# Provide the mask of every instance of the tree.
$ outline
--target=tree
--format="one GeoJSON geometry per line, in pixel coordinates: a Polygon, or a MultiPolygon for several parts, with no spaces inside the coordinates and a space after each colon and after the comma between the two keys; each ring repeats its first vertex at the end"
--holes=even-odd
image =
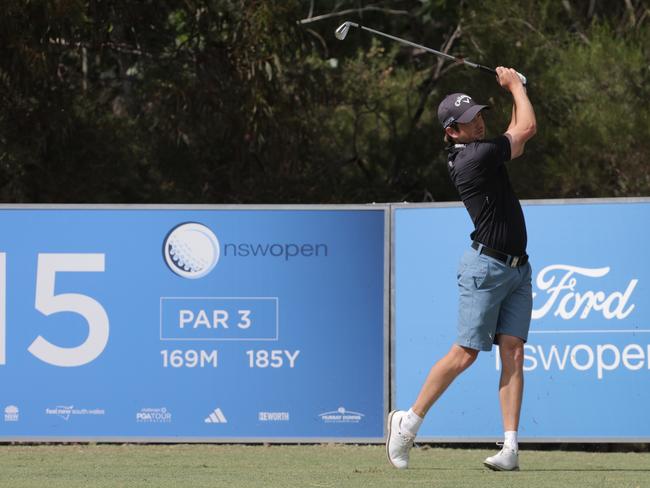
{"type": "Polygon", "coordinates": [[[648,59],[650,10],[642,0],[619,2],[486,0],[482,2],[438,0],[363,2],[348,0],[291,1],[233,0],[144,0],[140,2],[85,0],[6,1],[0,24],[0,192],[5,202],[260,203],[335,203],[342,202],[456,200],[458,196],[448,180],[442,131],[436,117],[437,104],[448,92],[467,91],[493,106],[487,121],[494,135],[507,126],[511,102],[490,76],[355,29],[343,43],[333,38],[334,29],[344,20],[359,20],[380,30],[484,64],[514,66],[530,78],[529,93],[537,110],[539,133],[527,146],[527,155],[509,166],[521,198],[647,195],[650,185],[645,157],[649,144],[648,59]]]}

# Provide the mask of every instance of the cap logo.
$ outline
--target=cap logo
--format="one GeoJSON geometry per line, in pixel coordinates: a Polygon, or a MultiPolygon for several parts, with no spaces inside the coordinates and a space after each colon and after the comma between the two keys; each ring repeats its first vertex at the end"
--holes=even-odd
{"type": "Polygon", "coordinates": [[[468,95],[462,95],[458,97],[457,98],[454,104],[456,107],[460,107],[461,103],[465,103],[470,104],[472,100],[468,95]]]}

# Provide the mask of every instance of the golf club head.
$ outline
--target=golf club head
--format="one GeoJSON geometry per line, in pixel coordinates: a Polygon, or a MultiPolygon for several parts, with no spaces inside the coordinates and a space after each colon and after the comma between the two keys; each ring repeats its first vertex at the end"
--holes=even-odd
{"type": "Polygon", "coordinates": [[[522,82],[523,85],[527,85],[527,79],[524,75],[519,72],[517,72],[518,77],[519,77],[522,82]]]}
{"type": "Polygon", "coordinates": [[[335,37],[339,40],[344,40],[346,37],[350,28],[352,22],[346,21],[338,27],[335,31],[335,37]]]}

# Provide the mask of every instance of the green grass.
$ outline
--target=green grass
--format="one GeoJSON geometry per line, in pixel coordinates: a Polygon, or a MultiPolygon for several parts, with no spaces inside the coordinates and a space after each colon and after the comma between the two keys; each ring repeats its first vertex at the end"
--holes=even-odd
{"type": "Polygon", "coordinates": [[[410,468],[400,472],[386,462],[383,446],[314,445],[296,446],[187,445],[10,445],[0,446],[0,487],[27,487],[51,488],[98,487],[263,487],[267,488],[306,487],[410,487],[463,488],[468,487],[495,488],[520,487],[531,488],[566,487],[570,488],[589,487],[650,487],[650,453],[596,453],[552,451],[522,451],[519,459],[523,471],[511,473],[492,472],[482,467],[482,460],[495,450],[418,448],[412,450],[410,468]]]}

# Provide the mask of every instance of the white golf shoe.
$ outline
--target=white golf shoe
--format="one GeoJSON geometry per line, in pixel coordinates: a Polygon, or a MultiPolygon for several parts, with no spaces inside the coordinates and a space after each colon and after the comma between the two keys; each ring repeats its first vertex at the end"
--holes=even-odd
{"type": "Polygon", "coordinates": [[[408,467],[409,457],[409,452],[416,436],[403,429],[401,425],[403,419],[408,412],[395,410],[390,412],[387,423],[387,433],[386,450],[388,459],[393,466],[399,469],[404,469],[408,467]]]}
{"type": "Polygon", "coordinates": [[[493,456],[486,458],[483,464],[490,469],[497,471],[519,471],[518,454],[519,452],[504,445],[500,452],[493,456]]]}

